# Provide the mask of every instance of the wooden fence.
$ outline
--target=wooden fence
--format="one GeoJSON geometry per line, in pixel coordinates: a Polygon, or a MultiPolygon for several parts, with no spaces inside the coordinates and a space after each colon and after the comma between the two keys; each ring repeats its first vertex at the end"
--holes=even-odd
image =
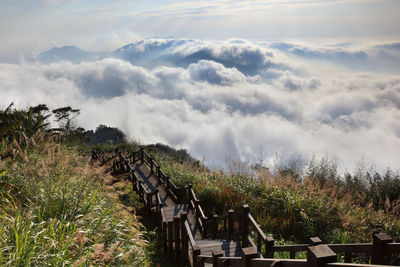
{"type": "MultiPolygon", "coordinates": [[[[400,243],[395,243],[390,237],[383,233],[373,234],[373,241],[369,243],[341,244],[322,244],[321,240],[317,237],[310,238],[309,244],[287,245],[275,245],[275,240],[264,233],[250,212],[250,207],[244,204],[239,211],[230,210],[224,215],[214,215],[210,218],[207,217],[191,185],[184,187],[176,186],[149,154],[142,149],[127,156],[120,153],[115,157],[111,168],[114,173],[128,172],[134,189],[140,196],[148,210],[153,210],[160,216],[163,239],[163,248],[165,255],[173,255],[176,259],[180,266],[194,266],[199,267],[208,264],[215,266],[238,266],[261,267],[273,266],[288,267],[294,266],[305,267],[370,267],[387,266],[394,255],[400,255],[400,243]],[[211,255],[201,255],[201,250],[192,233],[186,211],[169,221],[164,218],[161,199],[158,189],[152,192],[146,189],[134,168],[136,162],[146,165],[151,173],[163,187],[168,195],[176,203],[187,204],[194,215],[203,238],[235,240],[240,241],[242,249],[242,257],[224,257],[222,251],[218,250],[213,251],[211,255]],[[358,254],[363,254],[371,258],[371,264],[351,264],[353,257],[358,254]],[[290,259],[274,259],[275,252],[289,252],[290,259]],[[295,259],[298,252],[306,252],[308,259],[295,259]],[[337,253],[344,254],[344,263],[337,263],[338,257],[337,253]],[[255,238],[255,242],[251,237],[255,238]]],[[[103,158],[93,151],[91,160],[103,158]]],[[[102,160],[111,160],[108,156],[102,160]]]]}

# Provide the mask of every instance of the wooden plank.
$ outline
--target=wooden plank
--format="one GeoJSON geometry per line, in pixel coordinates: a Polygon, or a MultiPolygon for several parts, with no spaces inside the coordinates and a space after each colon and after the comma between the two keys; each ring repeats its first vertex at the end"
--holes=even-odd
{"type": "Polygon", "coordinates": [[[177,204],[170,198],[165,189],[159,182],[155,176],[151,174],[149,170],[145,165],[141,164],[137,164],[134,166],[135,172],[139,178],[142,182],[147,191],[153,192],[158,189],[160,197],[160,203],[161,201],[163,219],[167,221],[172,221],[174,216],[179,216],[185,210],[188,214],[188,219],[191,230],[195,240],[202,239],[199,227],[197,226],[194,214],[188,207],[187,205],[181,204],[177,204]]]}
{"type": "Polygon", "coordinates": [[[195,242],[200,248],[202,256],[203,255],[212,255],[212,251],[215,250],[221,250],[224,252],[224,256],[241,256],[241,247],[240,243],[231,241],[229,240],[199,240],[195,242]]]}

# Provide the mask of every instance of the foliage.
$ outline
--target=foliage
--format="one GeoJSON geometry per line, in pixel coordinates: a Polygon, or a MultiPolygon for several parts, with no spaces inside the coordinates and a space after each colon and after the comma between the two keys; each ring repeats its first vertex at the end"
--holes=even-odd
{"type": "Polygon", "coordinates": [[[133,265],[150,266],[150,254],[147,241],[141,225],[133,216],[127,218],[121,214],[112,199],[106,198],[101,185],[91,177],[92,170],[87,164],[87,160],[80,155],[73,149],[49,141],[37,142],[37,148],[29,149],[23,157],[13,161],[0,161],[0,166],[7,171],[0,174],[0,266],[51,266],[72,265],[77,266],[100,265],[133,265]]]}
{"type": "Polygon", "coordinates": [[[49,110],[46,105],[39,105],[31,107],[27,110],[19,110],[13,109],[13,102],[4,110],[0,110],[0,137],[2,141],[2,145],[3,149],[7,143],[11,142],[14,140],[16,140],[20,146],[27,146],[29,143],[29,139],[38,132],[47,130],[49,124],[47,120],[50,115],[45,113],[49,110]]]}
{"type": "Polygon", "coordinates": [[[211,171],[200,165],[195,164],[191,161],[174,161],[170,154],[164,151],[154,151],[157,161],[161,162],[162,170],[169,176],[176,185],[181,186],[192,184],[197,196],[208,216],[214,213],[223,214],[232,208],[237,210],[244,204],[249,204],[251,212],[266,233],[272,233],[276,239],[294,242],[307,242],[309,237],[318,236],[325,242],[363,242],[370,241],[373,232],[378,231],[385,232],[395,238],[400,235],[400,222],[395,216],[400,210],[400,199],[396,207],[396,200],[400,194],[398,173],[387,171],[383,177],[376,173],[368,180],[368,173],[364,172],[364,176],[348,175],[342,178],[337,170],[337,163],[335,159],[324,158],[320,160],[314,159],[310,162],[305,176],[300,176],[301,172],[299,166],[304,165],[302,161],[294,158],[281,165],[278,171],[273,176],[267,168],[258,168],[254,170],[234,161],[226,170],[219,170],[211,171]]]}
{"type": "Polygon", "coordinates": [[[61,128],[57,129],[68,134],[73,131],[77,128],[75,125],[74,119],[80,114],[80,110],[78,109],[72,109],[70,106],[66,106],[68,107],[64,107],[51,110],[55,117],[55,121],[59,124],[60,127],[61,128]]]}
{"type": "Polygon", "coordinates": [[[87,131],[86,134],[89,139],[89,143],[90,145],[94,145],[102,143],[107,144],[117,144],[122,143],[125,141],[126,137],[124,133],[120,130],[118,128],[108,127],[104,125],[99,125],[94,132],[92,131],[87,131]]]}

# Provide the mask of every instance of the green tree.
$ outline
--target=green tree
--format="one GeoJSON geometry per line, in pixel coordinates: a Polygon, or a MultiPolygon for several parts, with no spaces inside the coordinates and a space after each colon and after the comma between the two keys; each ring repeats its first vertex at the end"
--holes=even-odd
{"type": "Polygon", "coordinates": [[[11,141],[15,139],[20,143],[24,141],[27,142],[27,139],[31,137],[36,133],[40,131],[46,130],[49,124],[47,120],[51,114],[44,114],[49,110],[47,106],[43,104],[31,107],[27,110],[18,110],[13,107],[14,103],[12,103],[4,110],[0,110],[0,134],[3,144],[7,140],[11,141]]]}
{"type": "Polygon", "coordinates": [[[52,110],[52,114],[53,113],[55,117],[55,121],[59,124],[59,128],[53,130],[58,130],[65,133],[65,134],[69,134],[73,132],[77,127],[75,122],[74,119],[80,114],[80,110],[78,109],[73,109],[69,106],[65,107],[64,107],[52,110]]]}

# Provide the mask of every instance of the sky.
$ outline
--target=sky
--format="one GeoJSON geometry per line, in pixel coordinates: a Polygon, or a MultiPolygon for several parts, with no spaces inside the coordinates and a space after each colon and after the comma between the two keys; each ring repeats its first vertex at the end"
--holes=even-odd
{"type": "Polygon", "coordinates": [[[349,0],[215,1],[39,0],[0,0],[0,107],[4,108],[13,101],[19,107],[44,103],[54,108],[68,105],[82,110],[78,123],[89,130],[100,124],[119,127],[132,139],[145,143],[159,142],[186,149],[198,159],[204,158],[211,165],[222,166],[228,156],[255,164],[263,154],[263,164],[270,166],[275,160],[289,161],[291,157],[300,157],[306,161],[313,157],[337,160],[342,170],[353,170],[362,163],[382,171],[387,167],[400,169],[400,31],[399,24],[400,0],[349,0]]]}
{"type": "Polygon", "coordinates": [[[241,38],[249,40],[273,41],[297,41],[335,43],[347,42],[380,43],[399,39],[400,33],[398,29],[400,2],[396,0],[260,0],[246,1],[229,0],[223,1],[184,1],[156,0],[144,1],[118,0],[0,0],[0,34],[2,41],[0,58],[11,60],[19,60],[21,56],[29,58],[51,47],[69,44],[92,50],[102,50],[115,49],[127,43],[144,38],[157,37],[191,38],[213,40],[224,40],[232,38],[241,38]]]}

